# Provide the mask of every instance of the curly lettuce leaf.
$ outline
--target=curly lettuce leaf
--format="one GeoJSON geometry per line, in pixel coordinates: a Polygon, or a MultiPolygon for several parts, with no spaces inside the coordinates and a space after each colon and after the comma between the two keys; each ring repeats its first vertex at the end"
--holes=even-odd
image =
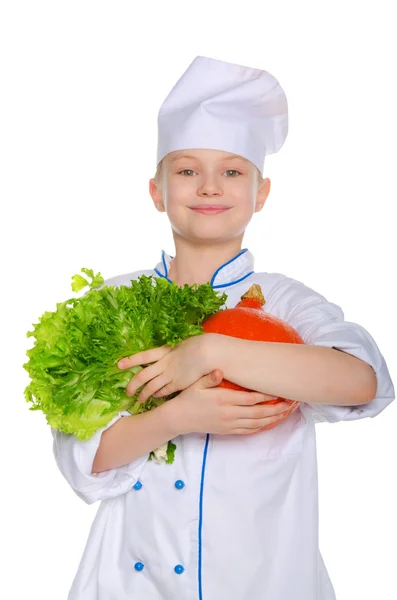
{"type": "Polygon", "coordinates": [[[78,292],[82,289],[88,286],[92,289],[95,289],[101,286],[104,282],[104,280],[100,273],[94,274],[93,270],[86,269],[85,267],[80,270],[91,278],[91,283],[89,283],[87,279],[78,274],[74,275],[72,278],[72,291],[78,292]]]}
{"type": "MultiPolygon", "coordinates": [[[[80,439],[87,440],[99,429],[105,426],[123,409],[133,414],[144,412],[158,406],[178,393],[159,399],[150,397],[144,405],[136,401],[140,390],[132,397],[126,396],[125,389],[132,377],[147,365],[136,366],[126,370],[120,370],[117,366],[118,361],[122,358],[147,349],[167,344],[173,347],[188,337],[203,334],[202,322],[206,317],[219,311],[227,298],[226,294],[219,295],[209,283],[179,286],[164,279],[142,275],[128,286],[103,286],[104,281],[100,274],[87,269],[81,269],[92,281],[75,274],[72,279],[73,291],[79,291],[88,285],[90,289],[83,297],[70,299],[56,305],[56,311],[43,313],[33,330],[26,334],[35,338],[34,346],[26,353],[29,359],[23,366],[30,375],[31,381],[24,391],[26,401],[32,404],[29,410],[41,410],[52,427],[68,434],[73,434],[80,439]]],[[[169,459],[173,456],[172,446],[169,446],[169,459]]]]}

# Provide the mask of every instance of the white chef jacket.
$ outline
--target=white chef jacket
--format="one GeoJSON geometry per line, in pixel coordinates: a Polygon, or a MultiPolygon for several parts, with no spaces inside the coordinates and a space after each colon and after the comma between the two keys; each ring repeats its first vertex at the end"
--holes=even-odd
{"type": "MultiPolygon", "coordinates": [[[[211,280],[212,288],[228,294],[226,308],[234,307],[253,282],[259,284],[266,300],[263,310],[286,321],[299,332],[306,344],[338,348],[363,360],[372,366],[377,376],[377,395],[368,405],[342,406],[304,403],[277,427],[251,436],[190,434],[174,438],[177,448],[173,465],[159,464],[145,455],[124,466],[92,475],[92,465],[103,431],[129,412],[122,412],[86,442],[52,429],[54,452],[59,469],[79,497],[89,504],[101,501],[67,600],[335,600],[335,593],[319,549],[318,484],[315,423],[346,421],[376,416],[395,399],[393,384],[384,359],[371,335],[360,325],[345,321],[341,308],[298,281],[278,273],[255,272],[253,255],[244,249],[217,269],[211,280]]],[[[117,276],[106,281],[104,285],[126,285],[143,274],[167,278],[172,257],[163,251],[156,268],[117,276]]]]}

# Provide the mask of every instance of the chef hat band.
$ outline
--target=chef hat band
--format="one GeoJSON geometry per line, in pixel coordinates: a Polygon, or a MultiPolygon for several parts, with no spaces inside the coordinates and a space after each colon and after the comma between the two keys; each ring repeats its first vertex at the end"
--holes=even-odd
{"type": "Polygon", "coordinates": [[[225,151],[240,155],[252,162],[262,174],[265,156],[279,151],[287,137],[288,127],[288,109],[286,96],[279,83],[269,72],[201,56],[197,56],[173,87],[161,106],[158,115],[158,132],[157,165],[170,151],[205,148],[225,151]]]}

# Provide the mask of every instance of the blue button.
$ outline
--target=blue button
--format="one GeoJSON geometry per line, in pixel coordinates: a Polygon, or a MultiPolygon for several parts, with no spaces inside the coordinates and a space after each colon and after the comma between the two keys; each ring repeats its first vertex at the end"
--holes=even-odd
{"type": "Polygon", "coordinates": [[[144,564],[140,562],[136,562],[134,566],[137,571],[142,571],[144,568],[144,564]]]}
{"type": "Polygon", "coordinates": [[[178,489],[180,489],[184,488],[185,484],[182,480],[177,480],[175,483],[175,487],[178,489]]]}
{"type": "Polygon", "coordinates": [[[175,573],[180,574],[182,574],[184,571],[185,570],[183,566],[181,565],[176,565],[174,569],[175,573]]]}
{"type": "Polygon", "coordinates": [[[142,487],[142,483],[140,481],[136,481],[138,482],[132,487],[136,490],[140,490],[142,487]]]}

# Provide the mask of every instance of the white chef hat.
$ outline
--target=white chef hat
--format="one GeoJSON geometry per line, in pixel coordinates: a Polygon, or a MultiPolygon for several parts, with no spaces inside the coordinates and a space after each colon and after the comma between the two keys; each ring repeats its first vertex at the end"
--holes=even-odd
{"type": "Polygon", "coordinates": [[[288,109],[286,96],[279,83],[269,72],[198,55],[180,78],[170,92],[161,106],[158,115],[158,132],[157,165],[170,151],[200,148],[222,150],[240,155],[252,162],[262,174],[265,156],[279,151],[285,141],[288,130],[288,109]]]}

